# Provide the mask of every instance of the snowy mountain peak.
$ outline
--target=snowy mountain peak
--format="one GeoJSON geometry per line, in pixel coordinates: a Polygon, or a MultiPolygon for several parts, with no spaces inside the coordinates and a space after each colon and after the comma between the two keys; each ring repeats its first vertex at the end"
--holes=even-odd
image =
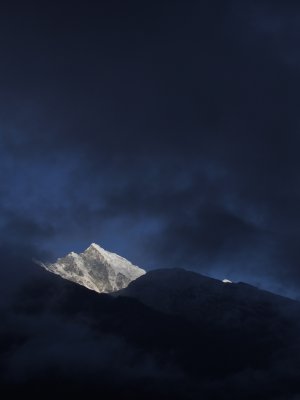
{"type": "Polygon", "coordinates": [[[105,251],[105,249],[95,243],[92,243],[87,249],[87,250],[92,249],[94,249],[100,252],[105,251]]]}
{"type": "Polygon", "coordinates": [[[47,263],[38,263],[43,267],[50,272],[60,275],[63,278],[74,282],[84,286],[92,290],[102,293],[114,292],[127,287],[130,282],[145,274],[144,270],[134,265],[129,261],[118,255],[110,252],[104,249],[95,243],[92,243],[85,251],[79,254],[72,252],[62,258],[59,258],[56,262],[51,264],[47,263]]]}

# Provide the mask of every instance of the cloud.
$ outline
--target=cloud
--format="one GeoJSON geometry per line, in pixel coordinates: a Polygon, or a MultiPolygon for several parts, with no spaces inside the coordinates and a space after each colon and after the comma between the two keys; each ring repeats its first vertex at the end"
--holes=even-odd
{"type": "MultiPolygon", "coordinates": [[[[2,44],[4,61],[0,73],[7,78],[0,98],[1,212],[0,222],[14,248],[20,244],[32,249],[32,258],[40,251],[46,251],[52,259],[72,250],[81,251],[94,240],[148,268],[166,265],[186,266],[215,275],[231,274],[232,278],[248,280],[282,290],[295,291],[299,284],[298,255],[293,243],[297,243],[300,212],[298,181],[299,160],[298,109],[297,105],[299,78],[292,64],[287,59],[295,59],[297,35],[293,27],[298,6],[265,1],[261,3],[232,1],[226,7],[219,2],[186,5],[162,2],[158,11],[154,3],[146,11],[134,2],[121,7],[104,6],[100,11],[95,5],[83,11],[74,6],[71,19],[38,9],[22,19],[8,8],[1,24],[2,36],[10,39],[2,44]]],[[[65,16],[68,8],[63,3],[60,15],[65,16]]]]}
{"type": "MultiPolygon", "coordinates": [[[[114,374],[125,375],[149,391],[163,380],[174,384],[172,376],[181,382],[176,388],[191,397],[200,389],[194,382],[182,383],[182,370],[172,361],[165,364],[151,351],[142,352],[138,344],[104,330],[99,331],[78,312],[85,295],[72,296],[57,277],[47,276],[31,259],[52,260],[72,250],[81,251],[94,241],[148,269],[160,267],[184,267],[217,277],[244,281],[288,295],[296,297],[299,291],[299,245],[300,192],[298,183],[299,159],[299,122],[298,27],[299,6],[293,2],[249,2],[191,2],[183,6],[182,2],[153,2],[146,7],[135,1],[83,6],[75,2],[71,10],[66,2],[61,3],[59,12],[51,6],[44,9],[32,3],[17,7],[18,13],[7,4],[0,17],[1,49],[2,58],[0,73],[4,78],[0,98],[0,225],[2,233],[0,252],[0,308],[2,325],[0,345],[7,381],[24,382],[39,374],[41,382],[48,373],[55,377],[55,368],[66,374],[84,375],[85,368],[90,371],[106,370],[105,379],[114,374]]],[[[208,378],[201,381],[203,395],[237,397],[247,381],[249,397],[257,390],[266,399],[273,387],[272,400],[292,397],[297,390],[294,378],[298,373],[297,362],[299,350],[296,344],[273,356],[270,369],[264,371],[251,368],[218,380],[208,378]]],[[[154,327],[143,332],[144,340],[154,327]]]]}

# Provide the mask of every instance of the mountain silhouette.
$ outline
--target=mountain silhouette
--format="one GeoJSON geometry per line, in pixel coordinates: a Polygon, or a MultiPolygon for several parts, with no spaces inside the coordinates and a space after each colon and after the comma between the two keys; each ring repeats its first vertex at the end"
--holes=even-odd
{"type": "Polygon", "coordinates": [[[120,395],[124,398],[211,399],[296,399],[300,392],[299,381],[299,303],[243,283],[226,283],[188,271],[179,269],[163,269],[148,272],[130,283],[128,287],[111,294],[100,294],[50,274],[40,274],[39,279],[23,289],[19,294],[9,315],[2,315],[1,340],[1,384],[5,387],[21,387],[24,393],[34,390],[41,395],[47,391],[50,395],[100,393],[109,399],[120,395]]]}

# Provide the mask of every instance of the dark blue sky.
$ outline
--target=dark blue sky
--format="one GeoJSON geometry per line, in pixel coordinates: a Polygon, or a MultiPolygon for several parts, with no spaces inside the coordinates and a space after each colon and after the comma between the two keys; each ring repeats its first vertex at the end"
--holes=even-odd
{"type": "Polygon", "coordinates": [[[300,77],[299,30],[300,6],[291,1],[160,1],[148,2],[128,1],[54,3],[26,2],[2,7],[0,19],[0,103],[0,175],[1,273],[4,281],[15,281],[11,276],[28,277],[31,257],[53,259],[72,250],[81,251],[94,241],[148,269],[162,267],[185,267],[217,277],[244,281],[297,297],[300,286],[300,208],[299,107],[300,77]]]}

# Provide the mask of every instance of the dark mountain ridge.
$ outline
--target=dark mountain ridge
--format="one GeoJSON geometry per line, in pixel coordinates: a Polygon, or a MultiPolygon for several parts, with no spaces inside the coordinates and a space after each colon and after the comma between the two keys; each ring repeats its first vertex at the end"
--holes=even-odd
{"type": "Polygon", "coordinates": [[[50,274],[23,288],[10,313],[2,316],[1,339],[2,346],[0,367],[2,384],[11,385],[21,384],[27,389],[40,387],[57,388],[62,385],[86,392],[105,393],[107,398],[124,395],[133,398],[149,398],[158,397],[184,399],[275,399],[292,398],[300,393],[298,374],[299,370],[299,303],[242,283],[229,284],[188,271],[177,269],[151,271],[131,283],[127,288],[113,294],[99,294],[50,274]],[[31,368],[20,370],[20,363],[31,368]]]}

